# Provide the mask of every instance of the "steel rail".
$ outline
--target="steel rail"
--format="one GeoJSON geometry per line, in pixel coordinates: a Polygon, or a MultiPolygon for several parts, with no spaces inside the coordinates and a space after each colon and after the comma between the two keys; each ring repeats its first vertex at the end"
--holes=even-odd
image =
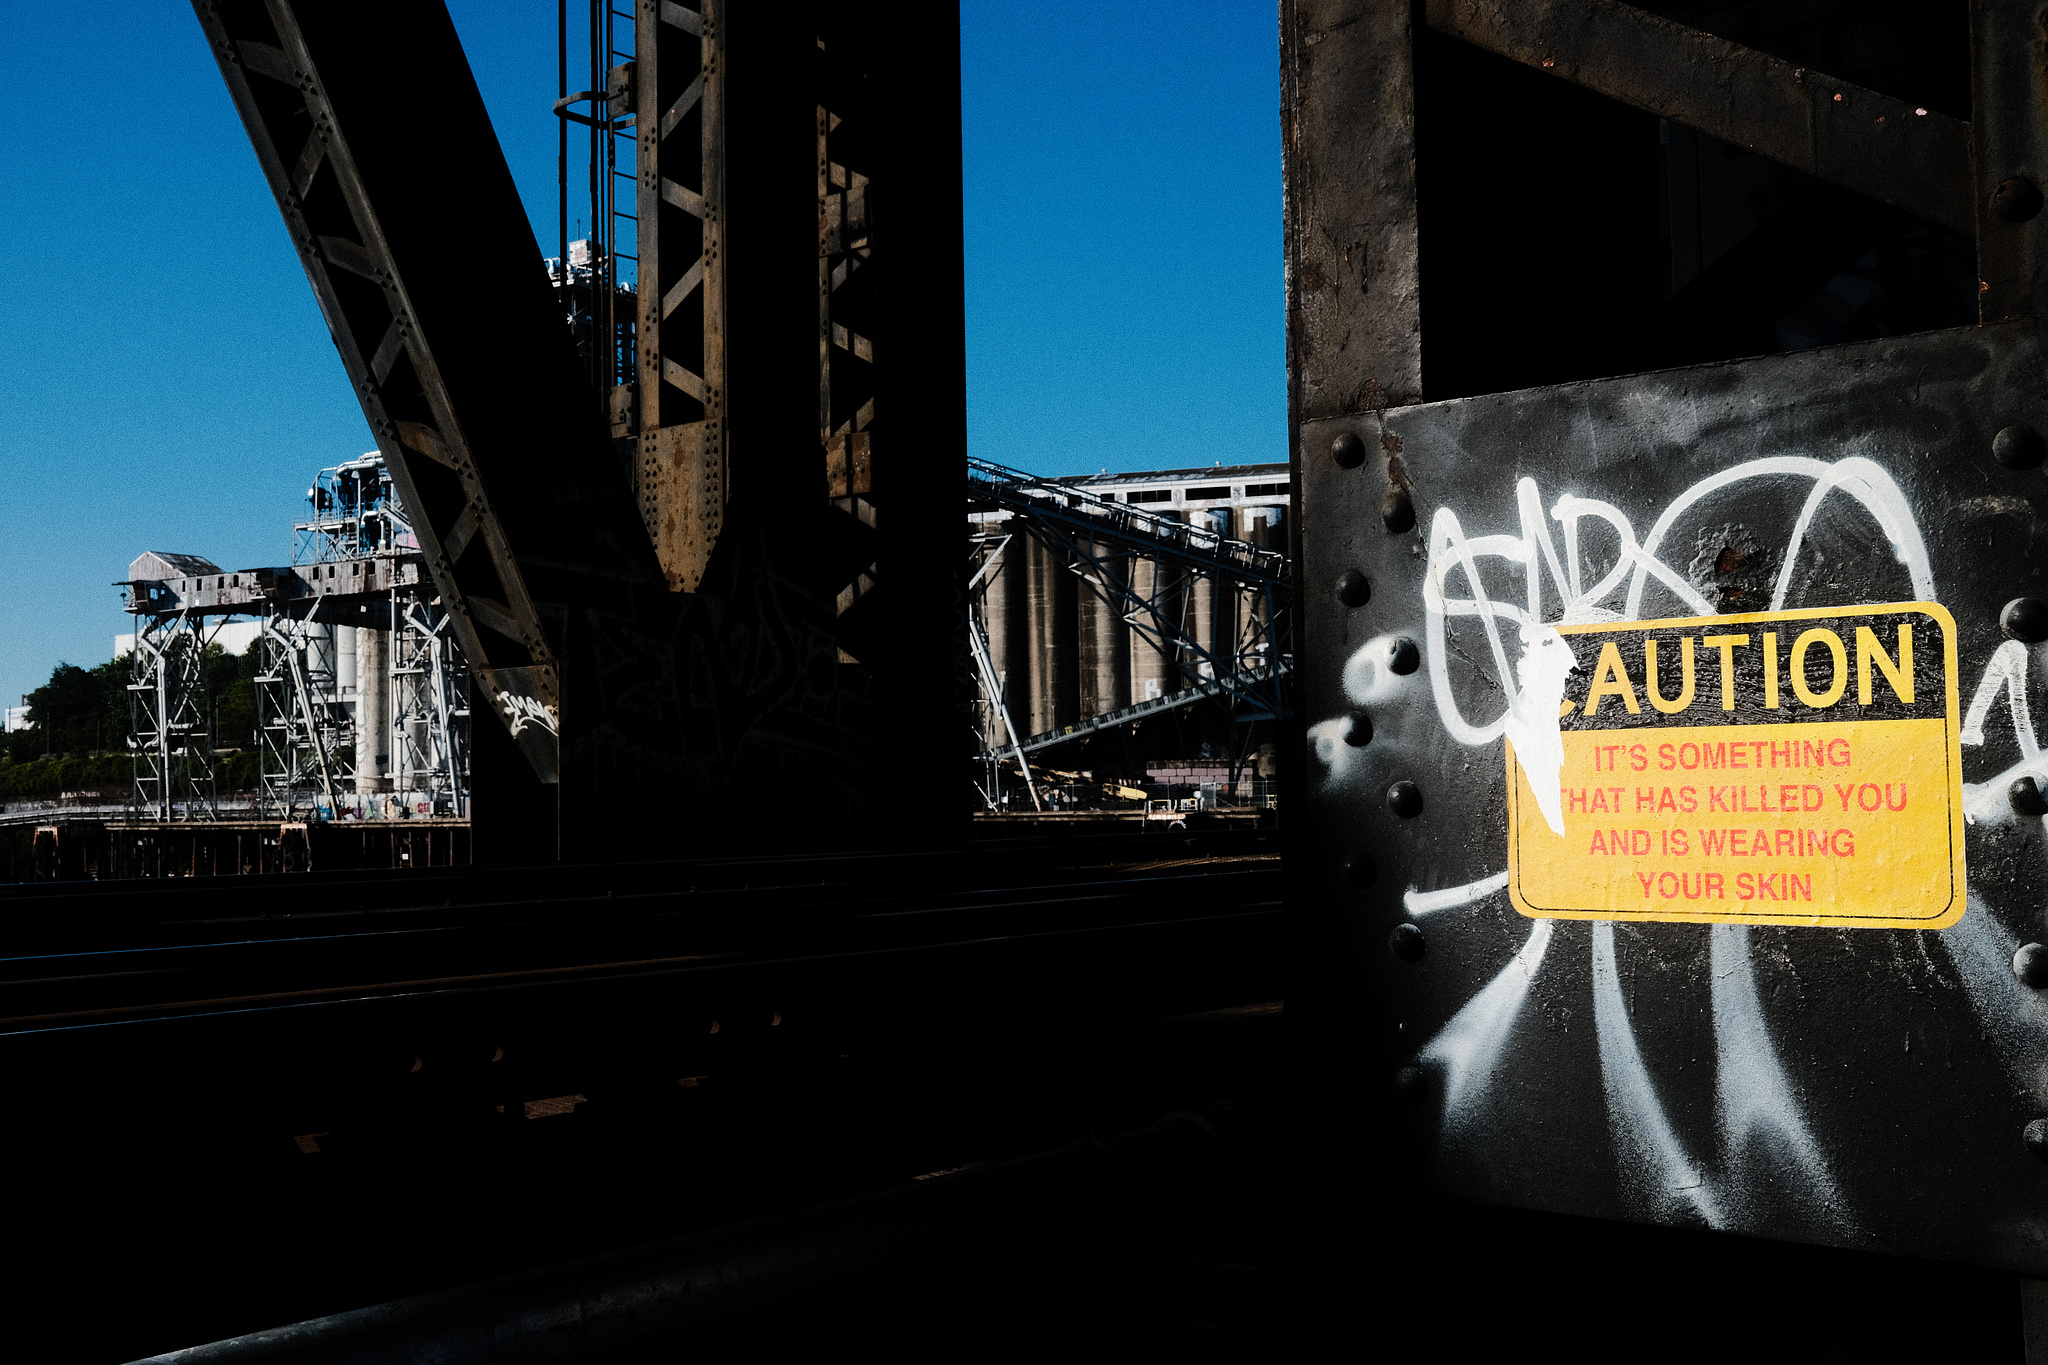
{"type": "Polygon", "coordinates": [[[657,892],[412,912],[410,924],[389,925],[391,913],[154,927],[160,941],[71,947],[0,960],[0,1036],[119,1023],[430,996],[573,988],[762,968],[795,970],[938,950],[973,950],[1118,932],[1175,934],[1200,922],[1277,914],[1279,878],[1271,864],[1201,859],[1148,874],[1077,876],[1003,890],[976,878],[935,890],[863,891],[833,883],[784,889],[733,887],[704,892],[657,892]],[[1200,876],[1201,896],[1180,892],[1200,876]],[[213,942],[193,932],[214,929],[213,942]]]}
{"type": "Polygon", "coordinates": [[[431,1360],[448,1364],[609,1359],[619,1352],[666,1342],[829,1292],[859,1288],[911,1266],[969,1254],[986,1256],[1029,1236],[1053,1233],[1067,1247],[1081,1228],[1129,1239],[1141,1233],[1153,1197],[1184,1204],[1228,1177],[1230,1158],[1246,1146],[1228,1107],[1167,1115],[1146,1129],[1087,1140],[1011,1161],[984,1164],[841,1201],[154,1356],[135,1365],[264,1365],[269,1362],[431,1360]]]}

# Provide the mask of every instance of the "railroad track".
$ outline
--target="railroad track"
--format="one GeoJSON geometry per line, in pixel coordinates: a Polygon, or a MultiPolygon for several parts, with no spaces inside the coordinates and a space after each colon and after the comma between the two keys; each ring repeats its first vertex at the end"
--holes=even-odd
{"type": "Polygon", "coordinates": [[[1273,1068],[1243,1060],[1277,1039],[1279,865],[1269,832],[1004,842],[953,851],[502,870],[428,869],[397,877],[352,873],[19,887],[0,894],[9,951],[0,961],[0,1058],[16,1101],[0,1156],[40,1174],[17,1212],[45,1232],[13,1265],[23,1292],[67,1303],[86,1293],[63,1268],[92,1253],[96,1225],[175,1227],[186,1252],[122,1282],[138,1311],[94,1326],[84,1358],[118,1359],[390,1298],[776,1207],[887,1186],[922,1173],[1068,1142],[1098,1124],[1142,1124],[1164,1110],[1230,1097],[1273,1068]],[[366,1218],[433,1230],[422,1242],[364,1255],[366,1218]]]}

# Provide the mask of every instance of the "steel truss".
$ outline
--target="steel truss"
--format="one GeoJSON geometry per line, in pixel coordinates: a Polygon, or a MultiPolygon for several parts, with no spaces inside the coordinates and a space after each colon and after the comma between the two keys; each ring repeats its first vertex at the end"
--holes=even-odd
{"type": "Polygon", "coordinates": [[[265,618],[258,647],[264,652],[256,679],[260,743],[261,808],[264,814],[287,818],[317,813],[323,800],[328,819],[340,808],[340,796],[353,788],[355,755],[360,749],[354,717],[342,697],[336,665],[335,626],[312,620],[321,604],[315,602],[303,617],[282,606],[265,618]]]}
{"type": "Polygon", "coordinates": [[[391,608],[392,630],[391,668],[393,785],[420,813],[468,817],[469,730],[468,676],[450,632],[448,614],[421,594],[393,592],[391,608]]]}
{"type": "Polygon", "coordinates": [[[1022,767],[1022,754],[1164,711],[1221,697],[1246,721],[1274,719],[1289,713],[1285,680],[1292,669],[1289,568],[1285,554],[984,461],[970,460],[970,508],[1002,508],[1016,533],[977,538],[975,553],[984,560],[974,571],[970,592],[984,711],[982,763],[992,765],[1009,749],[1022,767]],[[1019,533],[1045,546],[1141,639],[1176,662],[1186,688],[1019,740],[1003,707],[1004,732],[996,730],[988,699],[1002,696],[1003,680],[995,676],[985,636],[985,591],[1001,556],[1019,533]],[[1205,582],[1215,586],[1217,603],[1229,601],[1234,622],[1227,647],[1205,645],[1189,619],[1196,588],[1205,582]],[[1150,586],[1140,586],[1139,564],[1173,561],[1179,573],[1150,576],[1150,586]]]}
{"type": "Polygon", "coordinates": [[[1014,536],[1006,534],[971,537],[968,617],[969,646],[974,660],[977,691],[974,711],[983,748],[977,760],[984,774],[977,784],[987,809],[999,809],[1002,804],[1002,764],[1006,752],[1016,763],[1035,810],[1042,807],[1009,704],[1005,680],[995,669],[987,628],[985,604],[985,584],[1000,568],[1002,556],[1014,536]]]}
{"type": "Polygon", "coordinates": [[[639,509],[672,588],[696,591],[722,529],[729,492],[726,449],[726,270],[722,251],[725,215],[725,101],[723,0],[703,0],[695,9],[664,0],[639,0],[635,13],[631,128],[637,138],[637,386],[635,487],[639,509]]]}
{"type": "MultiPolygon", "coordinates": [[[[262,669],[257,678],[262,758],[262,802],[266,815],[334,818],[345,810],[363,815],[356,792],[357,758],[373,740],[344,696],[336,664],[335,628],[281,606],[264,621],[262,669]]],[[[391,733],[386,738],[392,758],[389,800],[405,805],[409,813],[468,817],[469,730],[468,673],[450,633],[447,613],[419,589],[407,587],[389,593],[391,733]]]]}
{"type": "Polygon", "coordinates": [[[218,810],[211,716],[204,673],[204,653],[220,630],[218,619],[209,627],[205,617],[186,610],[173,615],[139,618],[131,660],[131,726],[130,743],[134,761],[131,807],[136,817],[162,820],[218,818],[218,810]]]}
{"type": "MultiPolygon", "coordinates": [[[[534,247],[445,11],[391,4],[342,11],[286,1],[262,6],[224,6],[201,1],[194,7],[287,224],[440,595],[450,607],[458,640],[481,685],[507,709],[533,718],[514,735],[541,781],[552,783],[558,770],[559,663],[542,623],[529,570],[558,574],[564,555],[535,567],[515,553],[496,510],[496,497],[519,498],[519,471],[478,458],[478,449],[582,449],[590,416],[560,397],[554,358],[535,347],[505,346],[487,368],[463,363],[477,325],[464,280],[422,265],[439,259],[447,240],[415,229],[444,207],[424,207],[423,191],[439,206],[458,204],[482,226],[464,240],[467,272],[493,278],[492,289],[537,304],[550,286],[538,272],[522,272],[534,247]],[[442,135],[465,152],[428,161],[408,116],[396,115],[381,92],[449,83],[442,135]]],[[[574,491],[557,485],[555,501],[575,504],[574,491]]]]}
{"type": "MultiPolygon", "coordinates": [[[[654,792],[754,835],[729,794],[756,789],[732,761],[764,735],[821,772],[874,774],[873,744],[938,743],[930,715],[966,709],[967,652],[959,579],[925,573],[930,528],[958,507],[946,476],[964,443],[956,16],[946,6],[863,5],[794,17],[765,7],[636,0],[628,64],[625,13],[600,10],[592,69],[611,63],[582,102],[564,87],[562,112],[595,136],[598,217],[621,248],[592,258],[605,271],[634,264],[633,387],[612,386],[610,423],[587,400],[561,339],[559,291],[530,265],[538,249],[454,30],[441,6],[370,0],[344,10],[293,0],[247,6],[197,0],[195,7],[416,535],[420,556],[480,690],[542,785],[559,789],[507,809],[562,849],[623,789],[654,792]],[[831,442],[849,411],[918,416],[885,432],[886,460],[858,477],[859,452],[847,448],[842,495],[831,442]],[[844,204],[834,231],[835,163],[890,192],[883,251],[863,256],[858,206],[844,204]],[[422,143],[417,114],[391,90],[436,90],[436,137],[422,143]],[[681,685],[701,656],[742,683],[716,694],[681,685]],[[566,669],[589,669],[576,724],[563,729],[561,680],[566,669]],[[611,193],[630,130],[638,194],[611,193]],[[615,439],[634,436],[633,488],[620,486],[615,439]],[[728,459],[727,427],[739,421],[748,458],[728,459]],[[821,330],[835,349],[820,373],[821,330]]],[[[881,803],[847,796],[848,822],[880,821],[881,803]]]]}

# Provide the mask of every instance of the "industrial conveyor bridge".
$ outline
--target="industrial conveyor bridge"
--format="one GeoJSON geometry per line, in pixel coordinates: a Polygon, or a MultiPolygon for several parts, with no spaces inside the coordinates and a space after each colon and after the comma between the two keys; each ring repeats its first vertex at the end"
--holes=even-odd
{"type": "Polygon", "coordinates": [[[1218,530],[984,460],[968,460],[969,513],[1003,512],[1008,533],[977,537],[970,588],[971,645],[983,694],[984,743],[979,759],[992,775],[1005,757],[1013,758],[1029,784],[1025,755],[1159,714],[1218,699],[1238,710],[1240,720],[1276,719],[1288,713],[1285,680],[1292,670],[1290,561],[1284,551],[1224,535],[1218,530]],[[1143,641],[1174,662],[1184,686],[1027,735],[1019,732],[1006,681],[995,665],[988,634],[987,588],[1010,541],[1019,533],[1042,545],[1143,641]],[[1194,628],[1185,609],[1190,594],[1202,583],[1244,598],[1244,610],[1224,635],[1194,628]]]}

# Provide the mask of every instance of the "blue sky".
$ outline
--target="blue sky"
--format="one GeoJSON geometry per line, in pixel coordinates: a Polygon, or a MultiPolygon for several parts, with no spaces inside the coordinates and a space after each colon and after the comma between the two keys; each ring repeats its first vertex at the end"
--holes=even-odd
{"type": "MultiPolygon", "coordinates": [[[[111,584],[145,548],[202,554],[231,569],[285,562],[311,474],[373,445],[195,18],[184,4],[119,1],[96,6],[14,6],[0,57],[0,87],[25,93],[0,125],[0,239],[11,247],[0,300],[0,699],[11,705],[61,661],[98,664],[128,625],[111,584]],[[91,84],[115,99],[85,97],[78,54],[90,53],[91,84]]],[[[1285,459],[1276,14],[1272,3],[968,4],[962,6],[970,448],[982,457],[1048,474],[1285,459]]],[[[555,237],[555,5],[527,0],[454,0],[450,7],[544,249],[555,237]]]]}

